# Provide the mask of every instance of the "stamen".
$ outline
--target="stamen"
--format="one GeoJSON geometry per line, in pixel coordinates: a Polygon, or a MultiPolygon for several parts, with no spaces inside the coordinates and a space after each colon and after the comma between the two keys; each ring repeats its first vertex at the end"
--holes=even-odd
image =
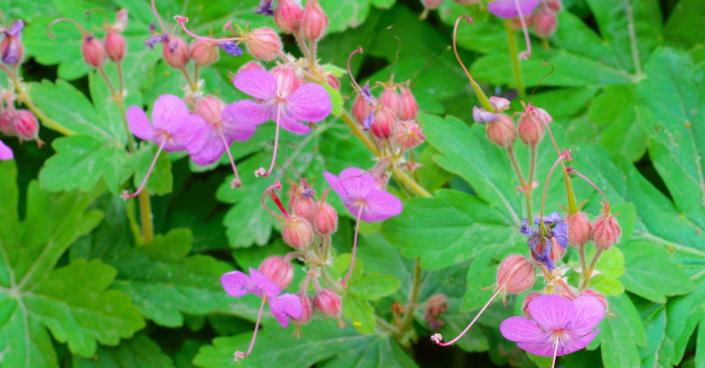
{"type": "Polygon", "coordinates": [[[235,187],[240,188],[241,182],[235,163],[228,144],[221,129],[217,129],[219,134],[230,161],[235,177],[231,182],[231,189],[234,189],[235,187]]]}
{"type": "Polygon", "coordinates": [[[121,198],[125,200],[129,198],[133,198],[139,194],[144,188],[161,152],[167,140],[167,137],[164,137],[164,139],[159,147],[157,152],[150,166],[146,175],[138,189],[131,195],[127,190],[123,191],[121,198]]]}
{"type": "Polygon", "coordinates": [[[351,263],[349,271],[345,279],[343,281],[341,286],[346,287],[348,281],[352,274],[356,257],[356,251],[359,229],[360,219],[362,211],[364,207],[364,204],[360,206],[357,217],[355,231],[351,263]]]}
{"type": "Polygon", "coordinates": [[[253,335],[250,345],[246,353],[244,354],[240,351],[235,352],[234,356],[234,360],[243,359],[249,355],[252,351],[257,334],[264,306],[268,298],[265,296],[262,301],[261,307],[260,307],[253,335]]]}
{"type": "Polygon", "coordinates": [[[350,65],[352,56],[357,53],[363,53],[363,51],[362,47],[358,46],[358,48],[351,53],[348,58],[347,63],[347,69],[352,82],[358,92],[358,93],[362,93],[362,89],[354,77],[351,71],[351,67],[350,65]]]}
{"type": "Polygon", "coordinates": [[[155,0],[151,0],[152,9],[159,24],[161,28],[163,33],[168,33],[157,11],[155,3],[155,0]]]}
{"type": "Polygon", "coordinates": [[[273,191],[276,189],[281,190],[282,186],[278,178],[274,184],[266,189],[263,193],[261,199],[262,206],[266,209],[265,210],[277,218],[281,220],[282,216],[270,210],[266,205],[264,201],[265,195],[269,194],[272,199],[278,207],[282,212],[287,220],[291,219],[290,218],[287,212],[284,208],[279,199],[273,191]]]}
{"type": "Polygon", "coordinates": [[[266,177],[270,175],[274,167],[275,162],[277,154],[279,134],[280,129],[280,125],[278,121],[280,120],[281,107],[281,103],[278,103],[277,112],[277,118],[275,122],[276,123],[275,138],[274,149],[272,159],[269,170],[264,174],[264,168],[260,168],[255,174],[259,173],[262,177],[266,177]]]}
{"type": "Polygon", "coordinates": [[[519,59],[522,60],[528,59],[531,55],[531,45],[527,27],[521,8],[519,4],[519,0],[514,0],[515,6],[516,6],[522,27],[524,33],[527,50],[520,53],[519,55],[519,59]]]}
{"type": "Polygon", "coordinates": [[[89,35],[88,33],[83,26],[76,21],[72,19],[66,18],[58,18],[51,22],[47,27],[46,32],[48,36],[52,39],[54,39],[55,35],[50,33],[50,28],[57,23],[62,22],[62,21],[69,22],[75,25],[79,30],[84,38],[88,36],[89,35]]]}
{"type": "Polygon", "coordinates": [[[445,343],[441,342],[442,338],[439,333],[433,336],[432,340],[441,346],[448,346],[454,343],[462,337],[472,326],[493,301],[501,292],[501,289],[497,290],[487,303],[470,323],[457,337],[449,342],[445,343]]]}
{"type": "Polygon", "coordinates": [[[541,230],[547,232],[545,226],[543,219],[543,214],[546,196],[548,183],[553,172],[558,163],[565,159],[568,160],[572,160],[572,158],[569,151],[564,150],[564,153],[560,154],[559,158],[555,161],[551,168],[547,177],[546,182],[544,187],[543,196],[540,212],[541,224],[541,230]]]}
{"type": "Polygon", "coordinates": [[[214,42],[219,43],[227,41],[244,41],[244,38],[240,37],[227,38],[223,38],[217,39],[199,36],[193,33],[186,28],[185,23],[188,22],[188,18],[178,15],[173,18],[181,25],[181,28],[189,35],[193,37],[201,40],[214,42]]]}
{"type": "Polygon", "coordinates": [[[552,366],[551,368],[555,368],[555,365],[557,358],[558,342],[560,341],[559,337],[556,341],[554,351],[552,366]]]}

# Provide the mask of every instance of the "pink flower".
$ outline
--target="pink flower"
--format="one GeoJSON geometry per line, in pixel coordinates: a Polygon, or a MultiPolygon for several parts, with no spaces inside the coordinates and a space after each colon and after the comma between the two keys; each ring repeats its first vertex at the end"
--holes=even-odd
{"type": "Polygon", "coordinates": [[[190,113],[185,103],[175,95],[162,95],[155,101],[152,111],[152,124],[145,113],[139,106],[131,106],[126,113],[126,117],[131,132],[140,139],[152,141],[160,147],[142,183],[136,192],[130,195],[126,189],[121,196],[125,199],[131,198],[140,193],[147,181],[153,169],[157,159],[162,149],[168,152],[181,151],[186,150],[187,145],[197,132],[205,126],[205,122],[197,115],[190,113]]]}
{"type": "Polygon", "coordinates": [[[6,145],[1,141],[0,142],[0,161],[9,160],[13,159],[14,158],[13,151],[6,145]]]}
{"type": "Polygon", "coordinates": [[[486,8],[493,14],[501,18],[507,19],[519,17],[522,27],[525,39],[527,50],[523,51],[518,55],[519,59],[528,59],[531,55],[531,46],[525,17],[532,13],[541,0],[497,0],[489,2],[486,8]]]}
{"type": "Polygon", "coordinates": [[[501,323],[500,330],[503,336],[509,340],[518,342],[518,347],[534,355],[552,357],[560,356],[566,355],[584,348],[593,340],[600,330],[592,331],[601,321],[605,313],[605,308],[598,298],[591,296],[580,296],[573,301],[554,295],[542,295],[531,301],[528,306],[531,318],[519,317],[511,317],[501,323]]]}
{"type": "Polygon", "coordinates": [[[326,118],[332,110],[330,97],[323,87],[314,83],[303,84],[297,88],[292,88],[292,82],[284,78],[276,78],[268,72],[259,70],[245,70],[238,73],[233,80],[234,86],[243,92],[255,98],[257,100],[243,100],[234,103],[231,110],[232,115],[241,123],[259,125],[264,123],[271,119],[277,124],[274,153],[270,169],[262,176],[268,176],[272,171],[275,159],[278,140],[279,127],[296,134],[304,135],[309,133],[311,128],[303,122],[319,122],[326,118]]]}

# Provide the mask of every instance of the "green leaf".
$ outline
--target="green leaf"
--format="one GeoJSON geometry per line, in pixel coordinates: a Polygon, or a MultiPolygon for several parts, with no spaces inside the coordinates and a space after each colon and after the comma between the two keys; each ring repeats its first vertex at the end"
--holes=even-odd
{"type": "Polygon", "coordinates": [[[610,310],[617,316],[610,318],[607,316],[601,323],[602,331],[597,335],[601,342],[602,350],[602,357],[605,368],[630,367],[634,367],[639,366],[640,362],[639,352],[636,345],[644,346],[648,343],[645,331],[638,313],[636,309],[629,298],[625,293],[619,296],[611,296],[607,298],[610,310]]]}
{"type": "Polygon", "coordinates": [[[619,246],[624,250],[626,271],[620,279],[627,290],[631,292],[658,303],[665,303],[667,296],[686,294],[694,290],[694,285],[688,274],[680,268],[679,264],[673,261],[670,253],[662,247],[643,241],[632,241],[624,245],[619,246]]]}
{"type": "Polygon", "coordinates": [[[335,89],[327,84],[323,85],[326,90],[331,98],[332,108],[331,114],[335,116],[341,116],[344,111],[343,108],[343,100],[342,96],[339,91],[335,89]]]}
{"type": "Polygon", "coordinates": [[[374,273],[366,274],[355,283],[350,285],[351,289],[350,291],[366,300],[374,301],[394,293],[400,286],[401,282],[395,277],[388,275],[383,275],[377,272],[374,273]]]}
{"type": "Polygon", "coordinates": [[[99,347],[93,357],[89,358],[85,358],[78,356],[73,356],[73,368],[96,368],[100,367],[107,368],[129,367],[148,368],[170,368],[174,366],[170,357],[162,352],[160,346],[144,334],[138,334],[133,338],[125,341],[116,347],[99,347]]]}
{"type": "Polygon", "coordinates": [[[701,368],[705,367],[705,317],[703,317],[699,323],[696,352],[696,368],[701,368]]]}
{"type": "Polygon", "coordinates": [[[647,345],[644,347],[639,347],[639,350],[642,366],[649,366],[653,367],[657,366],[658,356],[658,351],[665,337],[666,319],[666,314],[665,307],[663,306],[654,311],[648,318],[642,318],[647,338],[647,345]]]}
{"type": "MultiPolygon", "coordinates": [[[[621,295],[624,291],[624,287],[618,279],[625,271],[625,263],[622,251],[618,247],[613,247],[602,253],[601,257],[599,258],[595,267],[598,273],[590,279],[589,287],[605,296],[614,296],[621,295]]],[[[592,259],[596,250],[593,247],[593,250],[588,258],[592,259]]]]}
{"type": "Polygon", "coordinates": [[[371,334],[374,332],[376,323],[374,310],[370,304],[366,300],[351,293],[347,293],[342,297],[343,313],[344,317],[349,320],[353,327],[363,334],[371,334]]]}
{"type": "Polygon", "coordinates": [[[623,285],[619,280],[607,277],[604,275],[596,275],[591,278],[589,286],[596,291],[605,296],[617,296],[623,294],[625,289],[623,285]]]}
{"type": "Polygon", "coordinates": [[[705,30],[698,26],[700,19],[695,15],[705,13],[705,3],[698,0],[680,0],[673,9],[664,29],[664,36],[669,42],[689,49],[699,43],[701,44],[705,38],[705,30]]]}
{"type": "Polygon", "coordinates": [[[344,31],[348,28],[355,28],[364,22],[370,11],[372,5],[383,8],[388,8],[395,3],[396,0],[355,0],[347,1],[342,3],[331,0],[321,0],[320,3],[326,13],[329,21],[328,33],[332,33],[344,31]]]}
{"type": "MultiPolygon", "coordinates": [[[[173,176],[171,170],[172,166],[170,161],[166,152],[161,152],[157,160],[154,168],[146,184],[146,189],[151,193],[157,195],[164,195],[171,192],[173,187],[173,176]]],[[[146,144],[137,152],[134,158],[136,164],[138,168],[135,174],[133,183],[135,188],[139,188],[152,162],[155,158],[158,148],[155,144],[146,144]]]]}
{"type": "Polygon", "coordinates": [[[590,121],[599,127],[600,132],[596,135],[601,143],[613,152],[619,153],[634,162],[642,157],[646,150],[646,133],[637,120],[636,105],[638,105],[635,85],[615,85],[605,87],[604,92],[590,102],[587,114],[590,121]]]}

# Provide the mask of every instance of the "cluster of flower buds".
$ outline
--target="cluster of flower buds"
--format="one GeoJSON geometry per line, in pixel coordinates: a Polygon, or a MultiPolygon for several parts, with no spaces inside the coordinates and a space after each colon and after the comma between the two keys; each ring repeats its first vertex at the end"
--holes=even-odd
{"type": "Polygon", "coordinates": [[[0,132],[9,136],[14,136],[20,139],[20,141],[28,141],[35,140],[40,146],[43,142],[38,138],[39,128],[39,124],[36,117],[31,111],[23,109],[16,109],[12,104],[8,102],[8,106],[3,106],[0,110],[0,132]]]}
{"type": "MultiPolygon", "coordinates": [[[[558,24],[557,15],[563,8],[561,0],[541,0],[539,6],[535,8],[533,12],[525,15],[525,21],[528,26],[532,27],[535,35],[544,40],[550,37],[556,31],[558,24]]],[[[516,29],[521,29],[522,27],[519,17],[512,19],[512,26],[516,29]]]]}

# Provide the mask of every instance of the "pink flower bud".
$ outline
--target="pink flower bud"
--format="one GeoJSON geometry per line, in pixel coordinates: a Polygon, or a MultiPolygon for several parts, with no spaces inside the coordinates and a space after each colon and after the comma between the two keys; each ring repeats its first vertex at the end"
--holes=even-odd
{"type": "Polygon", "coordinates": [[[214,96],[211,95],[204,98],[201,98],[196,105],[195,113],[202,117],[207,123],[212,124],[220,121],[221,119],[222,112],[226,105],[223,101],[214,96]]]}
{"type": "Polygon", "coordinates": [[[334,318],[338,318],[341,324],[340,316],[342,311],[342,307],[340,298],[332,290],[328,289],[323,289],[317,293],[314,298],[314,304],[316,308],[324,315],[328,317],[334,318]]]}
{"type": "Polygon", "coordinates": [[[12,66],[16,66],[22,63],[24,57],[25,51],[24,47],[19,37],[16,36],[6,35],[0,43],[0,53],[2,61],[6,64],[12,66]]]}
{"type": "Polygon", "coordinates": [[[328,85],[334,89],[339,90],[340,88],[340,83],[339,79],[335,76],[331,74],[327,74],[326,77],[326,78],[328,85]]]}
{"type": "Polygon", "coordinates": [[[380,95],[378,102],[387,107],[396,115],[400,115],[401,105],[400,95],[397,93],[396,88],[390,85],[385,85],[381,94],[380,95]]]}
{"type": "Polygon", "coordinates": [[[400,89],[400,105],[399,120],[412,120],[416,119],[419,108],[417,101],[412,93],[409,88],[402,86],[400,89]]]}
{"type": "Polygon", "coordinates": [[[167,41],[163,45],[163,57],[167,64],[176,69],[182,69],[188,64],[190,56],[188,44],[183,39],[176,37],[170,36],[167,41]]]}
{"type": "Polygon", "coordinates": [[[120,62],[124,57],[126,53],[126,42],[125,37],[121,34],[112,30],[108,30],[104,38],[104,47],[108,58],[114,62],[120,62]]]}
{"type": "Polygon", "coordinates": [[[328,20],[327,16],[317,0],[309,0],[306,6],[305,6],[301,15],[301,26],[304,39],[313,42],[317,42],[324,34],[328,27],[328,20]]]}
{"type": "Polygon", "coordinates": [[[351,110],[352,114],[355,119],[359,124],[363,124],[364,121],[369,115],[372,110],[372,106],[366,102],[362,96],[362,94],[358,94],[354,102],[351,110]]]}
{"type": "Polygon", "coordinates": [[[424,142],[425,138],[419,125],[414,121],[403,121],[397,125],[392,140],[395,145],[404,150],[408,150],[418,146],[424,142]]]}
{"type": "Polygon", "coordinates": [[[316,205],[315,201],[311,198],[306,198],[296,194],[290,198],[289,203],[289,210],[297,216],[304,219],[311,220],[316,209],[316,205]]]}
{"type": "Polygon", "coordinates": [[[267,27],[264,27],[253,30],[250,34],[246,35],[246,47],[249,53],[255,58],[259,60],[270,61],[274,60],[283,49],[283,45],[279,36],[273,29],[267,27]]]}
{"type": "Polygon", "coordinates": [[[513,119],[509,116],[505,114],[500,114],[498,121],[487,123],[486,132],[488,139],[493,143],[501,147],[506,148],[512,145],[516,138],[516,132],[513,119]]]}
{"type": "Polygon", "coordinates": [[[274,68],[271,72],[273,76],[277,79],[281,98],[285,98],[291,95],[297,89],[304,83],[296,73],[296,71],[286,66],[279,66],[274,68]]]}
{"type": "Polygon", "coordinates": [[[312,216],[312,224],[314,229],[317,233],[325,236],[333,233],[337,230],[338,220],[338,215],[335,209],[329,204],[325,202],[321,202],[316,208],[312,216]]]}
{"type": "Polygon", "coordinates": [[[258,271],[276,284],[282,289],[286,289],[293,280],[294,273],[292,264],[280,256],[269,256],[260,265],[258,271]]]}
{"type": "Polygon", "coordinates": [[[584,246],[592,237],[592,226],[586,215],[582,212],[578,212],[573,215],[569,215],[565,218],[565,222],[568,226],[568,230],[569,244],[578,247],[584,246]]]}
{"type": "Polygon", "coordinates": [[[4,134],[9,136],[14,134],[14,126],[15,114],[8,109],[6,109],[0,113],[0,131],[4,134]]]}
{"type": "Polygon", "coordinates": [[[291,215],[289,219],[285,224],[282,231],[282,235],[284,242],[293,248],[300,250],[304,249],[313,242],[314,234],[311,226],[308,220],[299,217],[295,215],[291,215]]]}
{"type": "Polygon", "coordinates": [[[532,319],[530,312],[528,307],[530,302],[542,295],[541,292],[535,291],[526,295],[526,297],[524,298],[522,310],[523,314],[528,318],[532,319]]]}
{"type": "Polygon", "coordinates": [[[107,55],[104,47],[102,43],[96,39],[93,35],[89,35],[85,37],[81,47],[82,56],[86,64],[92,67],[97,68],[101,67],[104,63],[107,55]]]}
{"type": "Polygon", "coordinates": [[[199,39],[195,39],[195,40],[191,42],[190,49],[190,56],[198,66],[207,66],[212,64],[218,61],[219,57],[219,51],[217,46],[211,42],[199,39]]]}
{"type": "Polygon", "coordinates": [[[621,235],[621,229],[616,219],[611,214],[604,214],[596,219],[593,224],[593,238],[596,248],[604,251],[609,249],[618,242],[621,235]]]}
{"type": "Polygon", "coordinates": [[[549,9],[555,12],[560,12],[562,9],[563,8],[561,0],[547,0],[546,3],[549,9]]]}
{"type": "Polygon", "coordinates": [[[256,61],[249,61],[243,65],[238,69],[238,73],[242,71],[251,70],[257,70],[266,71],[266,68],[260,63],[256,61]]]}
{"type": "Polygon", "coordinates": [[[275,24],[285,33],[292,34],[298,31],[300,27],[302,12],[303,11],[300,5],[294,0],[279,0],[276,6],[274,17],[275,24]]]}
{"type": "Polygon", "coordinates": [[[554,33],[557,28],[558,23],[556,13],[551,10],[543,6],[538,9],[534,15],[533,20],[533,25],[534,33],[539,37],[544,39],[550,37],[554,33]]]}
{"type": "Polygon", "coordinates": [[[518,124],[518,131],[520,139],[527,145],[531,146],[539,143],[542,139],[544,135],[544,127],[542,123],[536,115],[531,113],[523,113],[519,119],[518,124]]]}
{"type": "Polygon", "coordinates": [[[535,284],[536,275],[534,267],[530,260],[525,257],[517,255],[510,255],[503,260],[498,268],[497,275],[496,285],[499,289],[508,294],[515,294],[523,292],[531,288],[535,284]]]}
{"type": "Polygon", "coordinates": [[[380,105],[377,109],[374,114],[374,120],[371,127],[371,130],[374,136],[381,139],[386,139],[390,137],[394,130],[397,124],[397,119],[395,114],[386,106],[380,105]]]}
{"type": "Polygon", "coordinates": [[[555,237],[551,237],[550,239],[552,243],[551,251],[549,255],[549,256],[554,263],[554,264],[559,262],[562,258],[565,253],[565,249],[562,248],[555,237]]]}
{"type": "Polygon", "coordinates": [[[601,294],[595,291],[588,289],[583,291],[580,295],[581,296],[592,296],[598,299],[603,305],[606,311],[608,310],[608,302],[605,297],[601,294]]]}
{"type": "Polygon", "coordinates": [[[442,4],[444,0],[421,0],[421,2],[425,9],[435,9],[439,8],[442,4]]]}
{"type": "Polygon", "coordinates": [[[303,325],[308,324],[311,320],[313,315],[314,309],[314,303],[313,298],[306,294],[299,294],[298,296],[300,300],[301,304],[303,308],[303,312],[301,317],[297,319],[292,317],[292,320],[298,325],[303,325]]]}
{"type": "Polygon", "coordinates": [[[11,120],[14,125],[13,128],[14,135],[24,140],[33,140],[37,139],[39,130],[39,124],[36,118],[33,113],[28,110],[20,109],[15,111],[15,119],[11,120]]]}

